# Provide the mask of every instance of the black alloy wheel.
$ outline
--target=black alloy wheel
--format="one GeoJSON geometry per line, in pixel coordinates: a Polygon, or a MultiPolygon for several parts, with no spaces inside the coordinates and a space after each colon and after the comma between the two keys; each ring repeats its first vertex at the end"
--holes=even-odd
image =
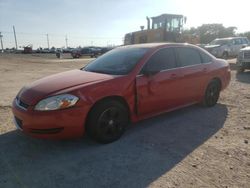
{"type": "Polygon", "coordinates": [[[91,111],[90,116],[88,120],[87,127],[87,131],[92,138],[101,143],[109,143],[114,141],[120,138],[125,131],[125,129],[128,123],[128,113],[126,108],[120,102],[112,100],[108,100],[101,103],[94,107],[93,111],[91,111]]]}
{"type": "Polygon", "coordinates": [[[215,80],[211,82],[210,82],[208,86],[207,87],[205,94],[204,100],[203,102],[205,106],[210,107],[214,106],[217,102],[219,98],[220,92],[220,85],[217,80],[216,82],[215,80]]]}

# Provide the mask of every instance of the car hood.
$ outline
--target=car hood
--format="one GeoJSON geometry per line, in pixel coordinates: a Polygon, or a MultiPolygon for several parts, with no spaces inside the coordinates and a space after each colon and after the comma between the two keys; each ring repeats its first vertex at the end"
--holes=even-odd
{"type": "Polygon", "coordinates": [[[73,70],[69,71],[57,74],[43,78],[34,82],[29,85],[22,88],[18,95],[18,96],[21,100],[29,105],[34,105],[39,101],[42,99],[62,90],[70,88],[81,85],[83,85],[91,83],[110,79],[114,78],[114,76],[105,74],[102,74],[90,72],[79,70],[73,70]]]}
{"type": "Polygon", "coordinates": [[[205,48],[208,49],[217,48],[215,47],[220,47],[222,45],[206,45],[205,48]]]}

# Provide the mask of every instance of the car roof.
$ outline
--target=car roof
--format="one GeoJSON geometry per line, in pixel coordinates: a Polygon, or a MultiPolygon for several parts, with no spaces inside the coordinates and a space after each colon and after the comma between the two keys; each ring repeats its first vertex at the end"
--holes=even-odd
{"type": "Polygon", "coordinates": [[[229,40],[236,39],[247,38],[245,37],[230,37],[226,38],[218,38],[214,40],[229,40]]]}
{"type": "Polygon", "coordinates": [[[191,46],[189,47],[193,46],[191,47],[195,46],[187,43],[144,43],[142,44],[136,44],[123,46],[117,47],[120,48],[157,48],[163,46],[161,47],[166,46],[191,46]]]}

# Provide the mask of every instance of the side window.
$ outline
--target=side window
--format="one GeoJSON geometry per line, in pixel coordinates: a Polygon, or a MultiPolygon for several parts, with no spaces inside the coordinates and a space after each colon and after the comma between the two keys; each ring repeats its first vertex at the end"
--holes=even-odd
{"type": "Polygon", "coordinates": [[[243,43],[242,41],[243,44],[248,44],[248,40],[246,38],[242,38],[243,43]]]}
{"type": "Polygon", "coordinates": [[[240,45],[241,43],[241,39],[235,39],[235,43],[236,45],[240,45]]]}
{"type": "Polygon", "coordinates": [[[173,48],[166,48],[158,51],[153,55],[152,56],[148,61],[145,66],[148,68],[149,67],[156,70],[165,70],[169,69],[176,68],[176,66],[175,53],[173,48]]]}
{"type": "Polygon", "coordinates": [[[212,60],[212,58],[208,55],[205,53],[201,51],[200,50],[200,54],[202,59],[202,63],[210,63],[212,60]]]}
{"type": "Polygon", "coordinates": [[[189,66],[194,65],[201,64],[201,59],[200,55],[198,51],[194,49],[185,47],[186,48],[181,47],[180,48],[176,48],[180,63],[181,66],[189,66]]]}

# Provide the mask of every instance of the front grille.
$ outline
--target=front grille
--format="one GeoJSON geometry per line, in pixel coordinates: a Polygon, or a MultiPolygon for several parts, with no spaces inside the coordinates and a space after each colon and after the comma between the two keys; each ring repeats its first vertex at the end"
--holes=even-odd
{"type": "Polygon", "coordinates": [[[16,104],[20,107],[26,110],[28,110],[26,109],[30,106],[29,105],[25,103],[21,100],[18,98],[16,98],[16,104]]]}
{"type": "Polygon", "coordinates": [[[15,123],[16,123],[18,127],[22,129],[23,124],[22,126],[22,120],[18,119],[20,118],[14,117],[15,121],[15,123]]]}
{"type": "Polygon", "coordinates": [[[250,51],[245,51],[244,54],[244,59],[250,59],[250,51]]]}

